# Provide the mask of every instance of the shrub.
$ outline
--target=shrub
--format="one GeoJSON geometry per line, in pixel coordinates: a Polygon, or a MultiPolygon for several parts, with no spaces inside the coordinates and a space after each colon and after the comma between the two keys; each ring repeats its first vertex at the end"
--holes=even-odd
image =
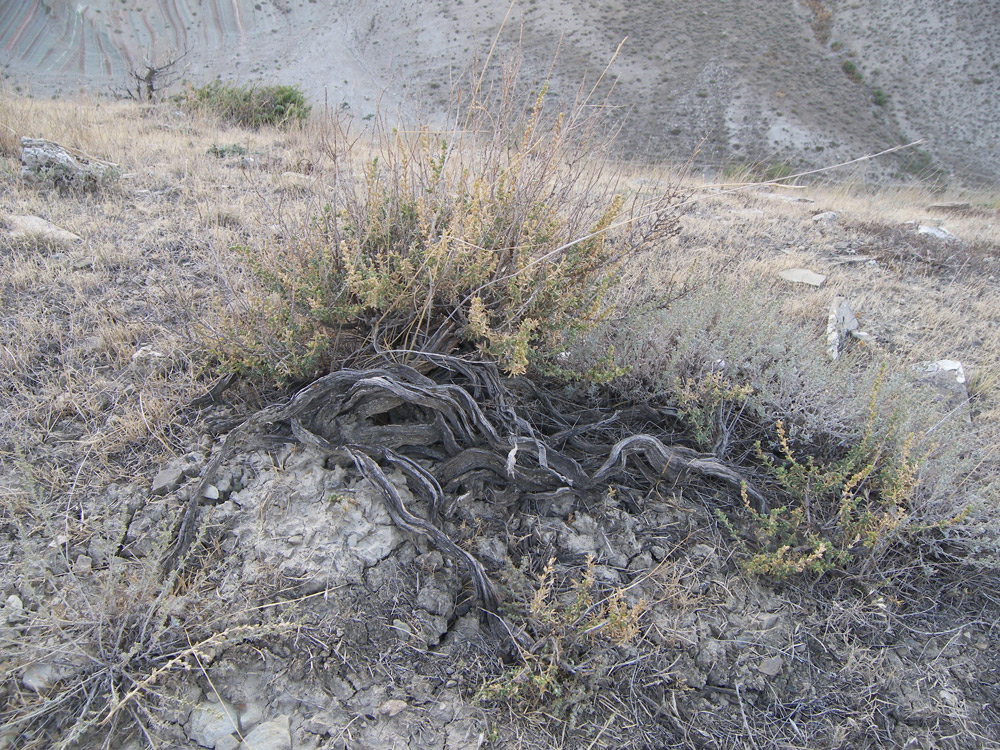
{"type": "Polygon", "coordinates": [[[620,264],[672,229],[672,193],[651,205],[620,196],[605,161],[614,131],[598,109],[584,102],[569,112],[547,113],[545,89],[523,99],[510,84],[516,72],[507,68],[494,90],[473,90],[471,100],[444,135],[425,127],[406,134],[376,121],[370,146],[350,135],[343,121],[331,121],[327,141],[351,146],[337,151],[328,190],[329,202],[287,241],[238,248],[251,272],[266,292],[250,298],[242,311],[229,311],[221,331],[209,338],[212,349],[227,368],[285,382],[308,379],[339,363],[380,347],[448,353],[477,347],[515,374],[525,372],[531,362],[543,367],[569,338],[602,319],[604,297],[620,264]]]}
{"type": "Polygon", "coordinates": [[[849,60],[845,60],[841,66],[844,72],[852,81],[859,82],[862,80],[862,76],[855,63],[849,60]]]}
{"type": "Polygon", "coordinates": [[[183,102],[196,109],[210,112],[225,121],[242,126],[254,128],[271,125],[284,126],[302,121],[308,116],[311,109],[303,94],[297,87],[288,85],[264,86],[226,84],[216,81],[203,86],[191,89],[181,97],[183,102]]]}
{"type": "Polygon", "coordinates": [[[888,103],[888,98],[882,89],[876,88],[873,92],[873,99],[874,103],[878,106],[884,106],[888,103]]]}

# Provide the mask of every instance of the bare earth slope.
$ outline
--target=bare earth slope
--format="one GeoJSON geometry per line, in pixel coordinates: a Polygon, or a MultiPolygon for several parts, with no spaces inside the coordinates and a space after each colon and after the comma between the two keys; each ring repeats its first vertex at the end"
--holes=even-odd
{"type": "MultiPolygon", "coordinates": [[[[551,79],[553,95],[574,96],[582,79],[596,82],[622,40],[628,38],[595,93],[601,97],[616,83],[608,101],[629,113],[623,142],[634,157],[685,159],[697,150],[696,164],[708,166],[758,161],[806,166],[822,165],[921,138],[923,152],[881,163],[883,177],[922,173],[989,182],[1000,176],[1000,145],[995,124],[1000,103],[997,48],[991,32],[1000,26],[1000,6],[968,0],[937,10],[917,1],[900,4],[807,0],[779,3],[722,1],[708,5],[675,0],[599,3],[565,0],[559,3],[518,2],[506,21],[502,47],[522,47],[529,77],[551,79]]],[[[86,4],[46,0],[13,0],[0,6],[0,61],[8,76],[41,92],[71,92],[82,86],[108,91],[144,59],[161,60],[186,50],[187,79],[195,83],[215,78],[300,84],[316,102],[347,108],[360,118],[381,107],[444,109],[451,82],[488,48],[508,9],[505,0],[434,2],[243,0],[95,0],[86,4]]]]}

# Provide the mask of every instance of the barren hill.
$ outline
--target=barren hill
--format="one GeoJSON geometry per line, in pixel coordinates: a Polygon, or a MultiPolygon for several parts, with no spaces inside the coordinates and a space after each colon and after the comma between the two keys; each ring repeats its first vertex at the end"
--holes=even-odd
{"type": "MultiPolygon", "coordinates": [[[[550,79],[552,95],[574,97],[583,79],[594,83],[608,67],[597,94],[611,93],[607,102],[629,113],[622,143],[633,157],[655,160],[684,160],[697,150],[696,164],[707,167],[762,162],[769,166],[819,166],[922,138],[922,149],[881,164],[882,176],[944,176],[989,183],[1000,175],[998,52],[994,31],[1000,27],[1000,5],[966,0],[946,5],[909,0],[889,6],[873,1],[809,0],[695,3],[673,0],[597,3],[569,0],[553,3],[515,2],[503,28],[502,48],[521,47],[528,80],[550,79]]],[[[164,60],[185,51],[186,78],[195,84],[213,78],[300,84],[312,98],[365,117],[377,108],[445,109],[451,81],[467,72],[491,44],[509,9],[506,0],[390,2],[383,0],[95,0],[73,3],[51,0],[12,0],[0,6],[0,61],[7,77],[40,93],[70,93],[81,87],[108,92],[144,59],[164,60]]]]}

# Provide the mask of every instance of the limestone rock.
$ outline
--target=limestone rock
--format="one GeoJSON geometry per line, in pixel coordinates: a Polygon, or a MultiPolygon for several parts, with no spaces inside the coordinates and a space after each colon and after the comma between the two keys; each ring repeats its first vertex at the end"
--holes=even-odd
{"type": "Polygon", "coordinates": [[[160,496],[165,495],[177,489],[180,485],[185,477],[183,465],[178,462],[171,462],[157,473],[152,482],[150,490],[151,494],[155,496],[160,496]]]}
{"type": "Polygon", "coordinates": [[[6,217],[6,222],[9,227],[8,235],[13,238],[26,238],[33,237],[48,242],[65,245],[82,241],[80,236],[59,227],[40,217],[29,215],[14,215],[6,217]]]}
{"type": "Polygon", "coordinates": [[[840,351],[849,336],[865,342],[870,339],[869,334],[859,330],[859,323],[846,298],[838,294],[832,302],[829,314],[827,330],[827,351],[833,361],[837,359],[840,351]]]}
{"type": "Polygon", "coordinates": [[[917,230],[918,234],[926,235],[945,241],[955,241],[959,239],[956,236],[947,230],[941,227],[933,227],[924,225],[920,225],[917,230]]]}
{"type": "Polygon", "coordinates": [[[777,676],[782,670],[784,666],[782,658],[779,656],[775,656],[761,661],[757,668],[764,675],[772,678],[777,676]]]}
{"type": "Polygon", "coordinates": [[[834,221],[838,218],[838,214],[833,211],[828,211],[817,214],[812,217],[812,221],[816,223],[830,223],[834,221]]]}
{"type": "Polygon", "coordinates": [[[21,682],[24,687],[36,693],[44,692],[60,681],[73,677],[85,668],[88,660],[82,655],[63,655],[32,663],[22,673],[21,682]]]}
{"type": "Polygon", "coordinates": [[[947,410],[961,413],[966,421],[970,421],[969,396],[966,385],[966,378],[962,362],[948,359],[921,363],[917,366],[920,373],[920,379],[932,387],[937,393],[937,400],[947,410]]]}
{"type": "Polygon", "coordinates": [[[288,715],[284,715],[276,719],[261,724],[244,736],[244,741],[239,745],[239,750],[291,750],[291,738],[288,715]]]}
{"type": "Polygon", "coordinates": [[[119,173],[116,165],[76,153],[72,153],[58,144],[44,139],[25,138],[21,138],[21,178],[25,183],[38,186],[80,189],[94,189],[108,185],[117,179],[119,173]]]}
{"type": "Polygon", "coordinates": [[[219,702],[204,701],[193,709],[188,723],[187,732],[190,739],[204,747],[213,748],[219,740],[239,730],[239,720],[237,710],[225,701],[219,702]]]}
{"type": "Polygon", "coordinates": [[[818,287],[822,285],[826,279],[826,276],[803,268],[792,268],[783,270],[779,272],[779,276],[789,282],[806,284],[811,286],[818,287]]]}
{"type": "Polygon", "coordinates": [[[391,699],[382,704],[379,709],[379,713],[390,718],[395,716],[407,708],[408,706],[407,702],[399,699],[391,699]]]}

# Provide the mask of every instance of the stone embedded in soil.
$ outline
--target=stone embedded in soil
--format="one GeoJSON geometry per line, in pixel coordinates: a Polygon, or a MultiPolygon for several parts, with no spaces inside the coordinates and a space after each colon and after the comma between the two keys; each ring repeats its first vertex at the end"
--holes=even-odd
{"type": "Polygon", "coordinates": [[[959,414],[967,421],[971,420],[971,415],[968,407],[969,401],[969,395],[966,384],[966,376],[962,363],[956,360],[939,360],[931,362],[923,362],[917,365],[920,379],[934,389],[937,393],[937,400],[947,409],[959,414]]]}
{"type": "Polygon", "coordinates": [[[38,186],[83,189],[92,189],[109,184],[118,178],[118,170],[117,165],[84,156],[80,152],[73,153],[56,143],[47,140],[21,137],[21,179],[24,183],[38,186]]]}
{"type": "Polygon", "coordinates": [[[171,462],[157,473],[152,482],[150,492],[153,496],[162,496],[174,491],[179,487],[185,476],[184,467],[176,462],[171,462]]]}
{"type": "Polygon", "coordinates": [[[239,719],[237,711],[227,702],[216,702],[204,701],[193,710],[189,720],[187,732],[190,739],[204,747],[213,748],[217,742],[225,736],[233,733],[239,729],[239,719]]]}
{"type": "Polygon", "coordinates": [[[83,241],[80,236],[59,227],[40,217],[29,215],[13,215],[7,217],[6,222],[9,227],[8,235],[13,238],[33,237],[59,244],[68,244],[83,241]]]}
{"type": "Polygon", "coordinates": [[[830,223],[837,219],[838,215],[835,211],[828,211],[817,214],[812,217],[812,221],[818,223],[830,223]]]}
{"type": "Polygon", "coordinates": [[[819,274],[808,269],[800,268],[784,269],[779,272],[779,276],[789,282],[806,284],[811,286],[818,287],[822,285],[826,279],[825,275],[819,274]]]}
{"type": "Polygon", "coordinates": [[[46,691],[58,682],[77,676],[89,663],[89,659],[85,656],[80,654],[57,657],[53,657],[46,660],[32,663],[24,671],[21,678],[21,684],[27,689],[37,693],[46,691]]]}
{"type": "Polygon", "coordinates": [[[259,725],[244,736],[244,741],[239,745],[240,750],[291,750],[292,744],[288,716],[285,715],[259,725]]]}
{"type": "Polygon", "coordinates": [[[782,670],[784,666],[783,661],[778,655],[764,660],[757,667],[758,671],[768,677],[776,677],[782,670]]]}
{"type": "Polygon", "coordinates": [[[768,614],[763,614],[759,616],[759,629],[766,630],[773,628],[778,622],[781,617],[777,614],[772,613],[768,614]]]}
{"type": "Polygon", "coordinates": [[[393,699],[385,702],[379,707],[379,713],[388,717],[394,717],[408,707],[408,705],[405,700],[393,699]]]}
{"type": "Polygon", "coordinates": [[[918,234],[930,236],[945,241],[956,241],[958,238],[953,234],[942,227],[932,227],[924,225],[920,225],[917,230],[918,234]]]}

